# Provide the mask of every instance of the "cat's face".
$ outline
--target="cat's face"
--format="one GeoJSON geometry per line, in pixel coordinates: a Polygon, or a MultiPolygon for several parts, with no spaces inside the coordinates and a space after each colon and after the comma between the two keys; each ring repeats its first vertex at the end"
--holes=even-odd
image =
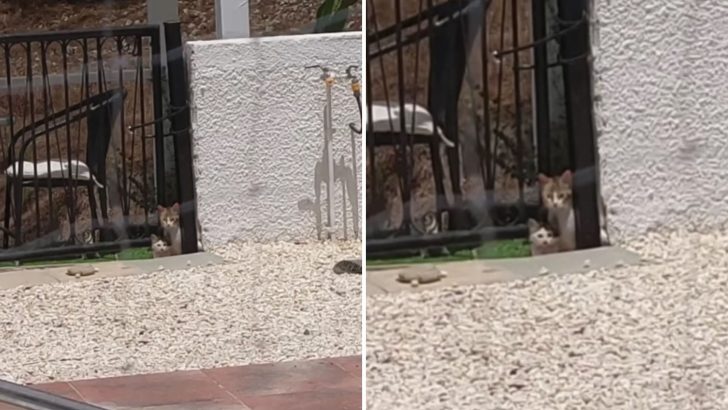
{"type": "Polygon", "coordinates": [[[539,173],[539,180],[541,188],[541,195],[545,207],[555,209],[563,209],[572,207],[572,176],[571,171],[567,170],[559,176],[551,178],[539,173]]]}
{"type": "Polygon", "coordinates": [[[539,223],[532,219],[528,220],[529,232],[529,239],[530,243],[536,246],[541,247],[548,247],[554,245],[556,242],[556,238],[554,234],[554,231],[547,226],[539,223]]]}
{"type": "Polygon", "coordinates": [[[176,203],[170,207],[165,207],[160,205],[158,208],[160,225],[164,228],[171,228],[179,226],[179,205],[180,204],[176,203]]]}
{"type": "Polygon", "coordinates": [[[151,236],[151,247],[153,251],[160,252],[165,251],[168,249],[168,245],[160,238],[153,234],[151,236]]]}

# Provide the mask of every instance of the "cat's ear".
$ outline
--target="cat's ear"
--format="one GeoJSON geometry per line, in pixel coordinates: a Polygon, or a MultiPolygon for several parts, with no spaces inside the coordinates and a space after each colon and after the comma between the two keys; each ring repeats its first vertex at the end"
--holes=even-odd
{"type": "Polygon", "coordinates": [[[573,176],[571,170],[566,169],[561,175],[560,178],[561,182],[565,183],[570,185],[572,182],[572,178],[573,176]]]}
{"type": "Polygon", "coordinates": [[[539,223],[535,220],[531,218],[529,218],[528,223],[528,227],[530,232],[532,233],[538,230],[539,228],[539,223]]]}
{"type": "Polygon", "coordinates": [[[162,205],[160,203],[157,207],[158,212],[160,212],[160,213],[164,211],[165,209],[166,208],[162,205]]]}
{"type": "Polygon", "coordinates": [[[551,181],[551,178],[541,173],[539,173],[538,176],[538,180],[539,182],[542,186],[545,185],[551,181]]]}
{"type": "Polygon", "coordinates": [[[153,243],[157,242],[159,238],[154,234],[151,234],[151,242],[153,243]]]}
{"type": "Polygon", "coordinates": [[[176,202],[172,205],[172,209],[175,211],[179,211],[179,203],[176,202]]]}

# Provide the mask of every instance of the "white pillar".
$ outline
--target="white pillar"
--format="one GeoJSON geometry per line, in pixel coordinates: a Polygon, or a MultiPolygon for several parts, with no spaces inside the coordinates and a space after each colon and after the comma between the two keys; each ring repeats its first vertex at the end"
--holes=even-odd
{"type": "Polygon", "coordinates": [[[250,37],[249,6],[249,0],[215,0],[215,26],[218,39],[243,38],[250,37]]]}
{"type": "Polygon", "coordinates": [[[148,24],[159,24],[160,28],[161,60],[163,68],[166,70],[166,52],[164,32],[162,24],[166,22],[179,22],[178,0],[147,0],[147,20],[148,24]]]}

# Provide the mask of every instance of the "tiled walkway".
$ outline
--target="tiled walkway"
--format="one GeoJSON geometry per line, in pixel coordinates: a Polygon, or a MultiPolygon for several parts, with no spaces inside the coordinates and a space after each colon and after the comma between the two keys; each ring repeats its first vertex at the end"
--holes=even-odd
{"type": "MultiPolygon", "coordinates": [[[[361,355],[317,360],[242,366],[196,371],[188,371],[44,384],[31,387],[77,400],[92,403],[108,409],[187,410],[320,410],[324,409],[339,410],[361,410],[361,355]]],[[[11,409],[0,404],[0,410],[11,409]]]]}

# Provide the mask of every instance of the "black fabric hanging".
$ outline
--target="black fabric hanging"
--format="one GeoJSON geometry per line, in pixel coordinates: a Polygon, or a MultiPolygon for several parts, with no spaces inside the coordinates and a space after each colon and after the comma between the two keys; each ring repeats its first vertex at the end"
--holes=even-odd
{"type": "Polygon", "coordinates": [[[429,38],[430,58],[428,108],[433,117],[435,124],[441,128],[446,137],[455,143],[455,147],[447,150],[451,184],[455,200],[455,209],[450,211],[451,215],[450,221],[451,229],[470,229],[475,223],[474,218],[466,210],[462,209],[462,194],[460,184],[459,127],[458,112],[459,98],[466,70],[468,53],[484,21],[484,3],[480,1],[473,1],[463,7],[465,0],[454,0],[446,12],[437,17],[433,23],[437,25],[429,38]]]}

